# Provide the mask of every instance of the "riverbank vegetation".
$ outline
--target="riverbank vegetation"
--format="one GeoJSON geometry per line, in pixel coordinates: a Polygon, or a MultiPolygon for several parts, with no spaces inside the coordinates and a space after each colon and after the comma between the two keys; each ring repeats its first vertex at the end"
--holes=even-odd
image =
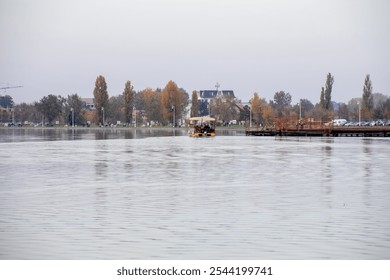
{"type": "Polygon", "coordinates": [[[5,124],[24,125],[28,124],[43,125],[72,125],[83,126],[88,125],[151,126],[180,126],[184,124],[184,119],[190,116],[197,116],[212,115],[218,119],[220,125],[244,124],[249,121],[258,125],[273,125],[275,118],[320,118],[324,119],[339,118],[357,122],[359,118],[363,121],[390,119],[390,97],[381,93],[374,93],[370,75],[365,77],[361,96],[352,99],[347,103],[332,101],[332,91],[335,78],[328,72],[324,85],[319,92],[318,102],[314,104],[309,99],[300,99],[297,104],[292,104],[292,97],[289,92],[282,90],[275,93],[273,99],[268,101],[259,94],[255,92],[249,102],[243,102],[232,96],[219,95],[209,100],[199,99],[197,91],[193,91],[190,99],[188,93],[173,81],[169,81],[163,89],[155,89],[149,88],[136,92],[131,82],[126,80],[122,94],[110,96],[107,83],[103,75],[96,78],[93,94],[93,104],[87,104],[85,100],[76,94],[64,96],[49,94],[33,104],[20,103],[15,105],[10,95],[0,96],[0,123],[5,124]]]}

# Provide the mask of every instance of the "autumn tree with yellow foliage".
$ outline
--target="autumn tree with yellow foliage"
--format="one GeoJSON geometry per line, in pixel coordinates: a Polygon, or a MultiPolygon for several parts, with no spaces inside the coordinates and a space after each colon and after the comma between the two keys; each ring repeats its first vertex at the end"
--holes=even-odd
{"type": "Polygon", "coordinates": [[[262,110],[261,101],[259,96],[258,93],[254,93],[254,95],[252,99],[250,100],[251,108],[251,112],[253,121],[258,124],[259,123],[261,122],[262,118],[262,110]]]}
{"type": "Polygon", "coordinates": [[[162,92],[161,99],[161,103],[163,120],[165,124],[173,122],[173,114],[175,111],[175,123],[179,119],[181,119],[184,112],[187,106],[189,98],[188,93],[186,93],[184,89],[180,89],[174,81],[170,80],[162,92]]]}
{"type": "Polygon", "coordinates": [[[154,90],[151,88],[147,88],[137,94],[139,95],[140,105],[142,110],[144,110],[145,115],[149,123],[151,122],[160,123],[162,122],[161,99],[161,94],[162,94],[160,90],[154,90]]]}
{"type": "Polygon", "coordinates": [[[265,99],[259,97],[258,93],[254,93],[253,97],[250,101],[251,105],[251,109],[253,121],[257,124],[267,125],[271,125],[273,122],[275,116],[274,111],[271,106],[267,103],[265,99]]]}
{"type": "Polygon", "coordinates": [[[130,81],[128,81],[125,83],[125,87],[123,92],[124,102],[124,111],[127,124],[132,122],[132,118],[134,103],[134,96],[133,87],[130,81]]]}
{"type": "Polygon", "coordinates": [[[93,92],[95,100],[96,116],[97,120],[99,123],[103,123],[103,110],[108,108],[108,101],[109,97],[108,96],[107,85],[105,79],[102,75],[99,75],[96,80],[94,92],[93,92]]]}

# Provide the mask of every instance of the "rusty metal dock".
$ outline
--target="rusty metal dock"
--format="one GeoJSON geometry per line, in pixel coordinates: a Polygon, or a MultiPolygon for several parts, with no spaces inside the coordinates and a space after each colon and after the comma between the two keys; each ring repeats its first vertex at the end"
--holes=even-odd
{"type": "Polygon", "coordinates": [[[256,127],[254,128],[246,127],[246,136],[296,136],[319,137],[390,137],[390,126],[338,126],[328,125],[321,121],[310,119],[303,119],[299,120],[295,119],[277,119],[274,126],[270,127],[256,127]]]}
{"type": "Polygon", "coordinates": [[[246,136],[296,136],[319,137],[390,137],[390,126],[366,127],[344,127],[334,127],[312,128],[288,128],[282,129],[270,128],[266,129],[258,128],[246,128],[246,136]]]}

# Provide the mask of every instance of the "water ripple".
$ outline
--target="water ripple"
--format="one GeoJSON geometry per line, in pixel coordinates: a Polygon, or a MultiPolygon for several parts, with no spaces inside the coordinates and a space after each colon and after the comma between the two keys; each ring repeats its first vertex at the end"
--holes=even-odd
{"type": "Polygon", "coordinates": [[[390,259],[390,193],[388,178],[390,148],[389,141],[357,139],[295,138],[281,139],[232,136],[221,136],[211,139],[194,139],[186,137],[155,137],[136,139],[31,142],[27,145],[22,142],[0,144],[0,259],[273,259],[390,259]]]}

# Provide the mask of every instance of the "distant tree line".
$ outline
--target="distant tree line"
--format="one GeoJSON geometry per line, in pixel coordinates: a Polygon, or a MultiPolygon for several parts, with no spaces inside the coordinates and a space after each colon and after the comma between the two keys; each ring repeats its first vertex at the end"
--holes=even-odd
{"type": "MultiPolygon", "coordinates": [[[[119,122],[125,125],[131,125],[136,122],[139,124],[145,124],[166,125],[179,122],[187,112],[189,97],[188,93],[183,89],[178,87],[175,82],[169,81],[164,89],[155,89],[147,88],[139,92],[135,92],[130,81],[126,81],[122,94],[115,96],[109,96],[107,83],[104,77],[100,75],[96,78],[93,94],[95,102],[93,110],[88,109],[80,96],[75,94],[64,97],[57,95],[50,94],[44,97],[38,102],[31,104],[22,103],[15,106],[13,104],[12,97],[7,96],[7,102],[4,101],[4,108],[12,108],[16,113],[16,121],[23,123],[26,121],[37,123],[44,123],[48,125],[52,125],[56,123],[72,125],[73,119],[75,125],[84,125],[87,123],[93,123],[101,125],[116,124],[119,122]]],[[[0,122],[8,122],[11,120],[10,115],[11,109],[4,109],[4,115],[0,122]]]]}
{"type": "Polygon", "coordinates": [[[132,125],[136,123],[140,125],[171,125],[174,121],[177,125],[187,114],[191,116],[199,116],[212,115],[223,123],[229,122],[230,120],[247,121],[251,119],[254,124],[272,125],[276,117],[293,118],[297,117],[330,118],[343,118],[356,122],[360,111],[362,121],[369,121],[373,119],[390,119],[390,97],[380,93],[373,93],[373,87],[369,74],[365,78],[361,97],[352,99],[347,103],[337,103],[332,100],[334,78],[329,72],[326,77],[325,86],[321,88],[318,103],[314,104],[307,99],[302,99],[296,104],[292,104],[292,96],[287,92],[282,90],[275,93],[272,100],[267,101],[256,92],[249,101],[250,105],[243,106],[241,102],[232,96],[227,95],[217,96],[210,101],[198,100],[198,95],[196,91],[192,92],[191,101],[188,93],[173,81],[169,81],[163,89],[155,89],[149,88],[136,92],[131,82],[126,80],[122,94],[110,97],[107,84],[104,76],[97,76],[93,93],[95,101],[95,111],[87,108],[79,95],[73,94],[65,97],[51,94],[45,96],[39,101],[32,104],[21,103],[15,105],[10,95],[0,96],[0,123],[11,122],[13,114],[16,122],[23,123],[27,121],[52,125],[56,123],[72,125],[73,119],[75,125],[96,124],[104,125],[120,123],[126,125],[132,125]]]}
{"type": "Polygon", "coordinates": [[[332,90],[334,81],[334,77],[329,72],[324,87],[321,88],[319,102],[315,104],[306,99],[300,99],[299,103],[293,105],[291,102],[292,98],[290,94],[283,91],[276,92],[273,99],[268,102],[255,93],[250,101],[253,120],[256,124],[272,125],[275,117],[295,118],[306,117],[321,119],[341,118],[353,121],[358,121],[359,111],[360,111],[362,121],[366,121],[384,119],[390,119],[390,97],[380,93],[373,93],[372,83],[370,79],[370,75],[366,75],[361,98],[353,98],[347,103],[339,103],[332,101],[332,90]]]}

